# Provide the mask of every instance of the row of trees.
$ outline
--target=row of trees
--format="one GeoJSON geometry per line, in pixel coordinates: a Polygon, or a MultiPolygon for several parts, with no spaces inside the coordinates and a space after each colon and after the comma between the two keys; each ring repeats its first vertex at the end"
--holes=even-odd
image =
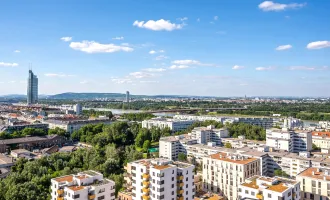
{"type": "Polygon", "coordinates": [[[121,117],[124,119],[126,119],[130,121],[142,121],[148,119],[150,119],[156,116],[150,113],[124,113],[121,117]]]}
{"type": "Polygon", "coordinates": [[[28,136],[40,136],[51,135],[55,134],[63,136],[67,136],[67,134],[65,130],[58,128],[53,129],[49,129],[48,131],[43,130],[45,129],[29,128],[25,128],[21,131],[15,131],[12,133],[7,132],[5,131],[0,133],[0,139],[7,139],[18,138],[28,136]]]}

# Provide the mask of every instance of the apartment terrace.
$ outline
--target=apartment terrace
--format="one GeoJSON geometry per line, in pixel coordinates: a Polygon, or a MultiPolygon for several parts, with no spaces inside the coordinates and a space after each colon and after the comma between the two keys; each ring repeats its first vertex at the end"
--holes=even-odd
{"type": "Polygon", "coordinates": [[[230,162],[238,164],[247,164],[254,161],[259,160],[256,158],[248,157],[240,155],[232,155],[220,152],[221,153],[214,154],[210,156],[213,159],[221,160],[223,161],[230,162]]]}
{"type": "Polygon", "coordinates": [[[309,168],[305,170],[296,176],[298,176],[309,177],[315,179],[330,181],[330,169],[318,168],[310,167],[312,168],[309,168]]]}

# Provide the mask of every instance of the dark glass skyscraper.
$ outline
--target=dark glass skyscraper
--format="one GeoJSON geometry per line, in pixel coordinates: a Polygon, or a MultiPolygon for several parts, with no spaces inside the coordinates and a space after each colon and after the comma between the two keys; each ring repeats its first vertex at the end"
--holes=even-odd
{"type": "Polygon", "coordinates": [[[27,87],[27,104],[36,104],[38,101],[38,80],[37,76],[33,74],[32,70],[29,70],[28,84],[27,87]]]}

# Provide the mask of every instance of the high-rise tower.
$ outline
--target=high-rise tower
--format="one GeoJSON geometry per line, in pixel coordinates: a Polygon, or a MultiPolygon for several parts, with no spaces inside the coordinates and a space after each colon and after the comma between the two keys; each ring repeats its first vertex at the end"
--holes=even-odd
{"type": "Polygon", "coordinates": [[[33,74],[32,70],[29,70],[28,82],[27,89],[27,104],[36,104],[38,101],[38,80],[37,76],[33,74]]]}
{"type": "Polygon", "coordinates": [[[129,91],[126,91],[126,103],[129,103],[130,101],[130,95],[129,91]]]}

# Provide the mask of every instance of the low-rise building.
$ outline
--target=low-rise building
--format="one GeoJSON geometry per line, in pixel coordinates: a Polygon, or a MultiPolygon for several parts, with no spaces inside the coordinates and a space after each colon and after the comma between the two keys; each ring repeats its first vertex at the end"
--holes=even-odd
{"type": "Polygon", "coordinates": [[[206,144],[209,142],[213,142],[217,145],[221,145],[221,139],[224,138],[229,137],[229,133],[227,129],[225,128],[217,129],[212,125],[205,127],[195,127],[189,134],[191,137],[191,139],[195,139],[198,141],[196,142],[202,144],[206,144]]]}
{"type": "Polygon", "coordinates": [[[289,200],[300,199],[300,183],[297,181],[280,177],[272,177],[274,178],[259,176],[253,176],[253,177],[246,179],[245,182],[240,184],[239,189],[239,195],[238,200],[249,199],[253,199],[274,200],[289,200]]]}
{"type": "Polygon", "coordinates": [[[107,119],[98,119],[80,120],[82,119],[77,120],[77,119],[64,118],[62,119],[54,119],[44,120],[44,123],[48,124],[50,129],[60,128],[71,134],[72,133],[77,130],[86,125],[93,124],[111,124],[112,122],[111,120],[107,119]]]}
{"type": "Polygon", "coordinates": [[[14,149],[16,150],[12,150],[10,154],[15,158],[24,157],[31,157],[31,152],[25,149],[14,149]]]}
{"type": "Polygon", "coordinates": [[[299,174],[297,175],[296,180],[300,182],[301,194],[301,199],[316,200],[325,200],[329,199],[330,195],[330,169],[328,168],[320,168],[312,167],[305,170],[299,174]]]}
{"type": "Polygon", "coordinates": [[[330,132],[312,132],[312,143],[316,145],[318,147],[322,149],[330,149],[330,132]]]}
{"type": "Polygon", "coordinates": [[[52,200],[89,200],[93,199],[106,200],[115,200],[115,182],[111,180],[103,178],[102,174],[95,171],[90,170],[88,171],[82,172],[75,175],[69,175],[55,178],[51,179],[51,192],[52,200]]]}
{"type": "Polygon", "coordinates": [[[8,168],[14,165],[14,160],[13,158],[6,155],[0,153],[0,168],[8,168]]]}
{"type": "Polygon", "coordinates": [[[172,132],[176,132],[185,130],[195,122],[194,120],[180,120],[176,119],[160,118],[152,118],[154,119],[146,120],[142,121],[142,128],[152,129],[150,128],[155,127],[162,129],[165,128],[169,128],[172,132]]]}
{"type": "Polygon", "coordinates": [[[148,199],[152,200],[161,199],[172,199],[193,200],[195,195],[194,180],[193,169],[194,171],[194,166],[186,163],[178,162],[174,162],[170,160],[158,158],[159,159],[145,159],[131,162],[131,172],[133,200],[148,199]]]}
{"type": "Polygon", "coordinates": [[[213,192],[218,193],[223,196],[230,200],[236,200],[238,197],[238,186],[242,183],[248,178],[260,174],[260,160],[256,158],[251,157],[243,156],[239,154],[223,153],[219,153],[203,158],[203,176],[204,190],[213,192]]]}
{"type": "Polygon", "coordinates": [[[3,131],[5,131],[9,133],[12,133],[16,131],[21,131],[25,129],[26,128],[30,128],[41,129],[45,131],[48,131],[48,124],[42,123],[37,123],[21,122],[14,122],[9,125],[3,127],[3,131]]]}

